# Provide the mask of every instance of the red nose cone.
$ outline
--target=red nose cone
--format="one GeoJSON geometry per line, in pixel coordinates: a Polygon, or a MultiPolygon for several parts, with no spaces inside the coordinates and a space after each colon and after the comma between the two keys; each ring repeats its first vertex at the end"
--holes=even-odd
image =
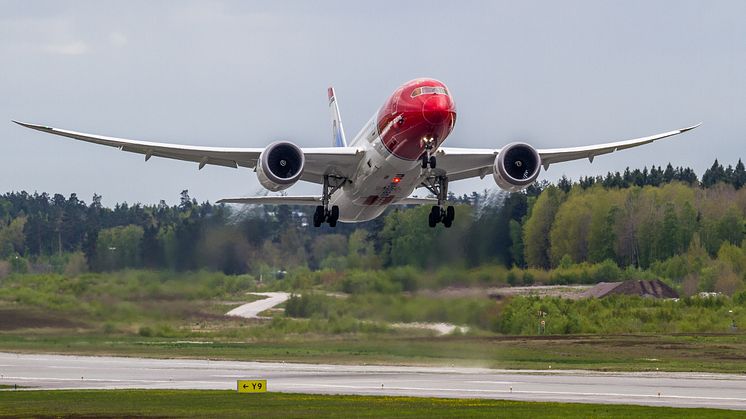
{"type": "Polygon", "coordinates": [[[445,95],[431,95],[424,101],[422,110],[425,120],[430,123],[435,125],[438,124],[442,124],[448,117],[451,111],[451,105],[450,98],[445,95]]]}

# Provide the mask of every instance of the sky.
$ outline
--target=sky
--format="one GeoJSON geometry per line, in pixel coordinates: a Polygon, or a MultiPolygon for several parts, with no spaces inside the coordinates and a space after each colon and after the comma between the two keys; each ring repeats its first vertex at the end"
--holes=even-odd
{"type": "MultiPolygon", "coordinates": [[[[198,172],[197,164],[156,158],[145,162],[143,156],[29,130],[9,122],[13,119],[80,131],[134,139],[210,146],[261,147],[281,138],[305,146],[330,146],[332,139],[325,89],[334,85],[348,138],[353,136],[399,85],[416,77],[433,77],[445,81],[457,102],[458,120],[446,146],[496,148],[520,139],[540,148],[576,146],[645,136],[703,122],[701,127],[684,135],[595,159],[554,165],[538,178],[554,181],[563,175],[572,178],[652,165],[692,166],[700,175],[717,158],[727,166],[746,156],[746,1],[379,1],[374,2],[274,1],[0,1],[0,190],[75,194],[88,203],[95,192],[103,196],[103,204],[177,202],[183,188],[200,201],[257,194],[262,190],[252,170],[208,166],[198,172]]],[[[449,188],[458,194],[497,188],[491,178],[453,182],[449,188]]],[[[301,182],[286,191],[290,194],[320,194],[319,186],[301,182]]]]}

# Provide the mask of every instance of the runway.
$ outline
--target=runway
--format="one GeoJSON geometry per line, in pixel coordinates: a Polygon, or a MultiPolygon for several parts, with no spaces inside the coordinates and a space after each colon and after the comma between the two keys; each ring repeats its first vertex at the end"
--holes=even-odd
{"type": "Polygon", "coordinates": [[[375,366],[356,366],[193,360],[20,354],[0,353],[0,384],[24,386],[45,389],[118,389],[133,388],[156,389],[235,389],[237,379],[268,379],[268,391],[300,393],[413,396],[420,397],[481,398],[517,400],[651,405],[658,406],[703,407],[746,410],[746,376],[702,373],[609,373],[582,371],[530,370],[521,371],[474,368],[375,366]]]}

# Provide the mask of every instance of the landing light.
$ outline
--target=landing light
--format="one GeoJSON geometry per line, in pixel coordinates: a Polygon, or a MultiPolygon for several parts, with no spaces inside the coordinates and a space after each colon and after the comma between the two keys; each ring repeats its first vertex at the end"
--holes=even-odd
{"type": "Polygon", "coordinates": [[[392,182],[395,184],[397,184],[401,181],[401,177],[397,177],[399,176],[392,178],[392,182]]]}

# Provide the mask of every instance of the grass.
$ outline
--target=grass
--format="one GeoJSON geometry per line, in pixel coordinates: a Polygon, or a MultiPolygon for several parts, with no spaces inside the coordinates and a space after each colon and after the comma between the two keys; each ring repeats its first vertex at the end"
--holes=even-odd
{"type": "Polygon", "coordinates": [[[178,358],[222,359],[230,360],[349,364],[440,365],[475,366],[514,369],[584,369],[606,371],[694,371],[728,373],[746,373],[746,341],[743,335],[653,335],[509,337],[474,337],[464,336],[404,338],[384,335],[331,337],[325,336],[306,336],[269,341],[184,340],[174,338],[54,334],[44,335],[0,334],[0,350],[11,352],[45,352],[50,353],[178,358]]]}
{"type": "Polygon", "coordinates": [[[363,396],[339,396],[277,393],[255,394],[238,394],[232,391],[142,390],[110,391],[102,390],[80,391],[0,391],[0,415],[8,417],[27,416],[78,416],[89,417],[112,416],[203,417],[324,417],[338,418],[359,417],[492,417],[513,418],[535,417],[550,418],[581,417],[607,418],[628,417],[683,418],[733,417],[744,415],[740,412],[709,409],[691,409],[639,406],[524,402],[472,399],[451,399],[363,396]]]}

